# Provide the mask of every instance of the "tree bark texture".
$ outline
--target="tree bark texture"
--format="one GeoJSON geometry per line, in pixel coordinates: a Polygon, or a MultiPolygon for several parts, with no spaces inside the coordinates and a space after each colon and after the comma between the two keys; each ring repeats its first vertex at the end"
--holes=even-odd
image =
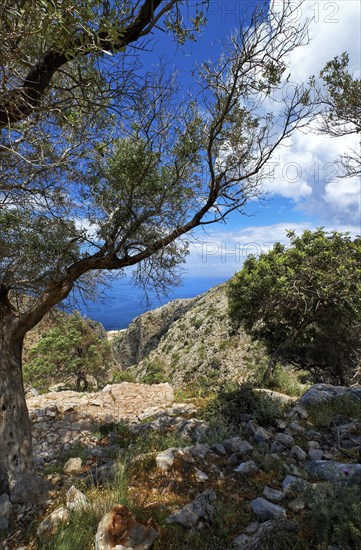
{"type": "Polygon", "coordinates": [[[2,323],[0,339],[0,494],[9,493],[11,502],[25,502],[33,499],[41,493],[45,483],[36,474],[33,456],[31,434],[31,426],[27,409],[23,384],[22,369],[22,354],[23,336],[16,336],[14,329],[16,319],[8,314],[2,323]]]}

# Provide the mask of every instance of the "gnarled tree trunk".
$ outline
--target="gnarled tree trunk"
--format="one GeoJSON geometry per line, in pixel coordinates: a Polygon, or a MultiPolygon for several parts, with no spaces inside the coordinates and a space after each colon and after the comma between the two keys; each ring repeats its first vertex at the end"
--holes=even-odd
{"type": "Polygon", "coordinates": [[[0,330],[0,494],[9,493],[11,502],[25,502],[44,492],[45,484],[36,474],[33,456],[31,434],[31,427],[25,399],[22,374],[22,357],[23,335],[18,336],[15,329],[17,319],[12,313],[5,311],[4,303],[0,303],[0,319],[2,323],[0,330]]]}

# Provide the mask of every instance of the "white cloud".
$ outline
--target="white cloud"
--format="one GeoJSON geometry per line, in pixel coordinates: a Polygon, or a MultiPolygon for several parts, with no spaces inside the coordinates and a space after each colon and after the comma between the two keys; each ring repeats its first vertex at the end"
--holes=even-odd
{"type": "MultiPolygon", "coordinates": [[[[284,222],[275,224],[260,226],[250,226],[239,230],[229,231],[224,231],[220,228],[210,230],[203,235],[199,235],[197,240],[191,243],[189,256],[186,263],[187,270],[195,277],[230,277],[241,268],[244,261],[250,254],[258,254],[269,251],[277,241],[287,245],[286,230],[293,230],[300,235],[305,229],[315,230],[316,226],[308,222],[301,223],[284,222]]],[[[324,227],[326,231],[336,230],[342,232],[350,232],[353,237],[360,233],[358,225],[341,224],[324,227]]]]}
{"type": "MultiPolygon", "coordinates": [[[[293,136],[289,147],[279,149],[278,156],[273,158],[274,174],[265,184],[265,190],[273,194],[293,199],[309,214],[318,214],[323,222],[348,223],[360,224],[360,184],[358,179],[348,180],[338,180],[335,167],[332,163],[349,149],[359,149],[359,137],[354,135],[338,138],[331,138],[315,134],[316,123],[304,133],[298,132],[293,136]]],[[[334,2],[326,0],[306,0],[297,13],[301,21],[312,18],[309,29],[310,43],[291,52],[288,61],[291,84],[307,82],[310,75],[317,75],[327,62],[344,51],[348,51],[351,69],[356,75],[360,75],[360,64],[359,60],[361,3],[357,0],[351,0],[334,2]]],[[[274,0],[275,7],[281,6],[281,0],[274,0]]]]}

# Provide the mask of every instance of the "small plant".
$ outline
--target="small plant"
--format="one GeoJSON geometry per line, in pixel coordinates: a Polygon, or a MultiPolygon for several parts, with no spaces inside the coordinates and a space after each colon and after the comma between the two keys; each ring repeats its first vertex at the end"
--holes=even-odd
{"type": "Polygon", "coordinates": [[[146,374],[141,378],[141,382],[145,384],[150,384],[148,385],[163,383],[169,381],[164,372],[165,365],[162,361],[158,359],[154,359],[153,361],[149,361],[146,368],[146,374]]]}
{"type": "Polygon", "coordinates": [[[308,512],[306,520],[308,524],[314,531],[314,542],[324,548],[330,546],[337,547],[343,550],[351,550],[361,547],[361,489],[360,480],[353,482],[346,481],[323,484],[323,487],[315,491],[309,491],[306,495],[308,502],[308,512]]]}
{"type": "Polygon", "coordinates": [[[204,319],[202,318],[191,318],[191,325],[197,330],[202,326],[204,319]]]}
{"type": "Polygon", "coordinates": [[[43,474],[45,475],[49,475],[53,474],[60,473],[63,471],[63,467],[61,463],[57,461],[55,461],[51,463],[45,465],[43,469],[43,474]]]}
{"type": "Polygon", "coordinates": [[[101,514],[93,506],[85,511],[80,512],[76,511],[70,512],[69,519],[67,523],[60,526],[49,542],[39,543],[38,550],[86,550],[91,549],[94,542],[97,526],[101,518],[101,514]]]}
{"type": "Polygon", "coordinates": [[[125,371],[119,371],[115,372],[113,376],[112,383],[115,384],[125,382],[135,383],[137,382],[136,377],[135,375],[127,370],[123,370],[125,371]]]}
{"type": "Polygon", "coordinates": [[[100,425],[97,431],[103,438],[111,434],[115,437],[119,443],[129,442],[133,437],[128,424],[125,420],[121,420],[117,423],[111,423],[100,425]]]}
{"type": "Polygon", "coordinates": [[[100,489],[93,487],[87,496],[91,504],[86,510],[78,511],[71,511],[67,523],[60,526],[48,542],[39,543],[37,550],[91,550],[94,546],[94,542],[95,536],[99,522],[104,515],[110,510],[115,503],[119,503],[132,508],[134,504],[129,497],[128,490],[129,485],[128,466],[128,459],[124,457],[117,462],[115,477],[100,489]]]}
{"type": "Polygon", "coordinates": [[[312,548],[303,540],[301,541],[296,533],[289,533],[280,531],[272,533],[262,538],[262,550],[307,550],[312,548]]]}
{"type": "Polygon", "coordinates": [[[80,457],[78,458],[84,459],[84,454],[85,446],[79,442],[77,442],[73,444],[67,449],[65,456],[65,461],[69,460],[71,458],[75,458],[80,457]]]}
{"type": "Polygon", "coordinates": [[[269,379],[265,385],[265,387],[272,390],[281,392],[291,396],[300,396],[308,389],[308,385],[302,384],[299,379],[302,374],[298,373],[286,368],[279,364],[277,364],[270,379],[269,379]]]}

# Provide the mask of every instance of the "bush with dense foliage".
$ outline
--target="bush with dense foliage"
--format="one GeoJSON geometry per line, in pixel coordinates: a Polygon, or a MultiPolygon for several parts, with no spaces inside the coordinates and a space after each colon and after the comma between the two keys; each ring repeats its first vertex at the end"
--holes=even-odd
{"type": "Polygon", "coordinates": [[[361,489],[360,480],[354,481],[349,481],[345,480],[340,482],[327,483],[321,486],[319,485],[317,491],[310,492],[307,497],[308,505],[307,521],[309,526],[314,532],[314,539],[315,547],[320,548],[335,547],[345,550],[350,550],[360,548],[361,534],[361,489]]]}
{"type": "Polygon", "coordinates": [[[101,338],[95,329],[93,322],[83,318],[78,312],[74,312],[72,315],[60,318],[54,327],[44,333],[35,346],[30,350],[28,362],[24,364],[24,376],[25,382],[41,390],[45,390],[54,383],[62,383],[79,391],[85,391],[95,386],[98,387],[106,381],[109,367],[113,361],[111,347],[105,338],[101,338]]]}
{"type": "Polygon", "coordinates": [[[235,326],[242,324],[252,335],[265,343],[271,356],[266,376],[270,376],[278,360],[313,373],[315,379],[345,384],[359,376],[361,356],[361,237],[352,240],[349,235],[336,232],[327,233],[322,228],[312,232],[307,230],[299,237],[292,230],[287,233],[291,246],[287,247],[278,242],[270,252],[261,254],[259,258],[251,257],[246,260],[243,268],[230,282],[228,294],[230,315],[235,326]]]}
{"type": "Polygon", "coordinates": [[[282,415],[283,406],[280,400],[271,396],[265,392],[255,390],[253,384],[248,381],[232,388],[222,388],[208,405],[203,413],[204,418],[211,423],[214,422],[218,425],[223,425],[232,432],[238,432],[244,418],[244,414],[249,414],[253,416],[260,425],[270,426],[282,415]]]}

